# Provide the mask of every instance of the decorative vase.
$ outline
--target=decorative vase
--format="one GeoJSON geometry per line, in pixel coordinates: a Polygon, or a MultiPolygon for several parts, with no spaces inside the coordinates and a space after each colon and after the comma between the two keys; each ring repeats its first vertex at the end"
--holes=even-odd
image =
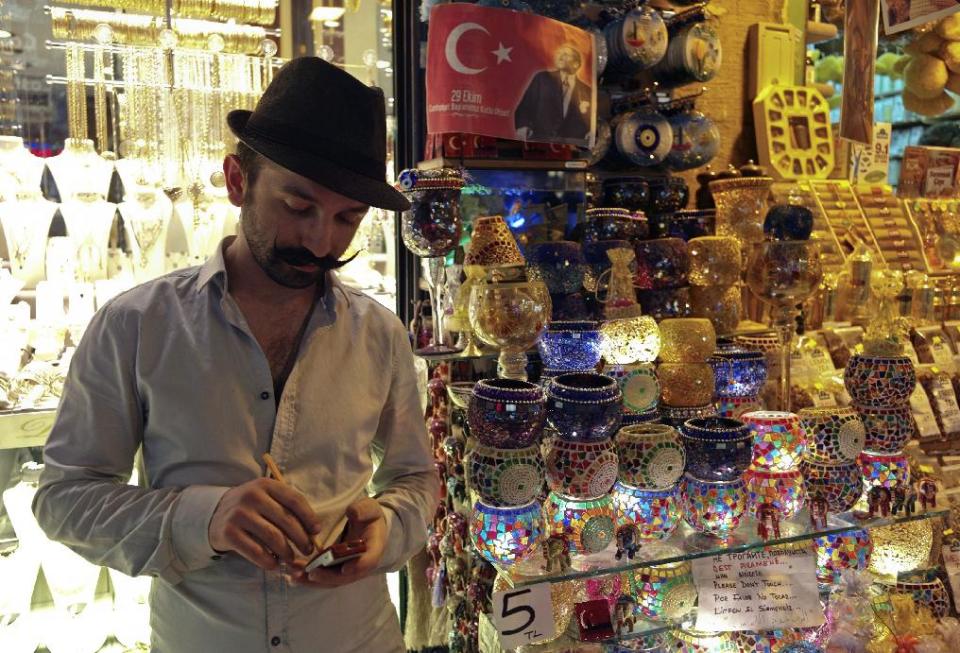
{"type": "Polygon", "coordinates": [[[794,469],[800,461],[805,449],[805,435],[800,423],[800,417],[794,413],[778,411],[757,411],[743,414],[740,419],[747,424],[753,437],[753,464],[755,468],[776,471],[788,471],[794,469]]]}
{"type": "Polygon", "coordinates": [[[803,478],[799,470],[781,471],[769,471],[750,468],[744,474],[744,479],[746,483],[749,495],[748,503],[751,513],[755,518],[760,519],[759,510],[763,504],[771,504],[781,518],[788,519],[794,517],[803,507],[805,503],[805,495],[803,478]]]}
{"type": "Polygon", "coordinates": [[[727,481],[709,481],[697,479],[688,472],[680,485],[681,505],[685,521],[698,532],[716,537],[725,538],[738,527],[747,508],[747,495],[745,483],[741,478],[727,481]]]}
{"type": "Polygon", "coordinates": [[[714,376],[713,369],[707,363],[661,363],[657,369],[657,374],[660,382],[662,403],[670,406],[687,407],[706,405],[712,401],[714,389],[714,376]]]}
{"type": "Polygon", "coordinates": [[[527,266],[530,279],[544,282],[551,294],[568,294],[578,291],[583,285],[586,264],[580,243],[568,241],[555,241],[530,245],[527,249],[527,266]]]}
{"type": "Polygon", "coordinates": [[[909,462],[906,456],[902,453],[886,454],[876,453],[869,451],[863,451],[858,458],[865,484],[868,488],[878,486],[891,489],[910,483],[909,462]]]}
{"type": "Polygon", "coordinates": [[[602,356],[607,363],[617,365],[628,365],[634,363],[652,363],[661,352],[661,339],[658,325],[652,317],[646,316],[614,319],[603,322],[600,327],[602,356]]]}
{"type": "Polygon", "coordinates": [[[593,499],[607,494],[617,479],[618,469],[618,457],[616,447],[612,441],[586,442],[571,441],[560,438],[554,438],[546,456],[546,470],[548,484],[551,490],[559,495],[575,499],[593,499]]]}
{"type": "Polygon", "coordinates": [[[661,392],[661,388],[654,366],[648,363],[642,363],[621,367],[617,366],[612,369],[604,369],[603,374],[615,379],[620,387],[623,398],[623,411],[625,415],[631,413],[646,413],[656,409],[661,392]]]}
{"type": "Polygon", "coordinates": [[[521,507],[493,507],[478,501],[474,505],[471,523],[471,534],[473,543],[480,556],[494,565],[509,566],[521,560],[535,549],[544,536],[544,519],[540,504],[535,501],[521,507]]]}
{"type": "Polygon", "coordinates": [[[637,242],[635,247],[637,270],[634,281],[636,288],[644,290],[661,290],[686,286],[690,263],[687,242],[679,238],[663,238],[637,242]]]}
{"type": "Polygon", "coordinates": [[[686,462],[685,450],[679,433],[672,427],[661,424],[642,424],[621,428],[614,439],[619,459],[619,478],[623,483],[645,490],[665,490],[675,486],[683,474],[686,462]]]}
{"type": "Polygon", "coordinates": [[[542,282],[530,281],[526,282],[483,283],[472,285],[469,309],[470,323],[475,333],[483,342],[499,348],[498,373],[501,377],[526,380],[526,351],[533,346],[546,326],[551,314],[551,303],[549,294],[542,282]]]}
{"type": "Polygon", "coordinates": [[[549,323],[541,335],[537,345],[544,367],[552,369],[579,370],[593,370],[601,359],[601,334],[595,322],[587,321],[554,321],[549,323]]]}
{"type": "Polygon", "coordinates": [[[571,555],[598,553],[604,550],[613,542],[615,533],[615,518],[612,497],[607,495],[595,499],[585,500],[567,499],[551,492],[544,504],[549,534],[565,537],[571,555]]]}
{"type": "Polygon", "coordinates": [[[864,447],[866,433],[858,411],[849,407],[824,407],[822,408],[805,408],[799,412],[802,427],[807,437],[807,449],[804,455],[806,459],[816,462],[829,463],[854,462],[864,447]]]}
{"type": "Polygon", "coordinates": [[[884,408],[874,408],[855,406],[865,431],[865,439],[861,447],[872,452],[890,454],[900,452],[913,436],[915,428],[910,405],[896,407],[884,408]]]}
{"type": "Polygon", "coordinates": [[[822,583],[836,583],[840,578],[841,573],[846,569],[865,570],[869,565],[873,548],[873,544],[869,531],[865,529],[859,529],[841,533],[824,535],[813,539],[817,555],[818,580],[822,583]]]}
{"type": "Polygon", "coordinates": [[[661,490],[647,490],[617,482],[612,493],[616,516],[617,527],[628,524],[637,526],[641,539],[665,539],[673,533],[680,521],[680,510],[677,501],[678,490],[675,486],[661,490]]]}
{"type": "Polygon", "coordinates": [[[402,214],[401,236],[406,247],[416,255],[424,258],[445,256],[460,244],[461,226],[460,201],[461,190],[465,184],[461,170],[448,168],[426,171],[410,169],[402,171],[398,177],[398,186],[411,203],[411,208],[402,214]]]}
{"type": "Polygon", "coordinates": [[[834,513],[841,513],[852,509],[859,499],[863,491],[863,477],[860,467],[856,462],[838,463],[821,463],[803,459],[800,464],[801,473],[803,474],[808,501],[813,502],[819,495],[826,501],[829,512],[834,513]]]}
{"type": "Polygon", "coordinates": [[[855,404],[862,407],[880,408],[906,405],[916,385],[916,373],[909,357],[876,357],[854,354],[848,361],[844,374],[844,384],[855,404]]]}
{"type": "Polygon", "coordinates": [[[526,505],[541,495],[544,481],[544,463],[537,444],[521,449],[499,449],[481,444],[476,444],[466,455],[465,464],[468,487],[479,495],[481,502],[496,507],[526,505]]]}
{"type": "Polygon", "coordinates": [[[675,621],[688,616],[696,605],[698,592],[692,576],[690,563],[685,561],[652,566],[642,567],[629,572],[631,593],[635,598],[642,614],[649,619],[675,621]]]}
{"type": "Polygon", "coordinates": [[[467,418],[471,433],[480,443],[488,446],[507,449],[522,449],[538,442],[542,433],[546,414],[542,389],[532,383],[510,379],[486,379],[477,382],[474,387],[471,400],[468,407],[467,418]]]}
{"type": "Polygon", "coordinates": [[[595,442],[609,439],[619,427],[622,408],[622,396],[618,385],[612,378],[593,373],[582,372],[562,375],[554,378],[548,387],[546,404],[547,420],[563,439],[595,442]]]}
{"type": "Polygon", "coordinates": [[[680,428],[687,459],[686,471],[699,479],[722,482],[738,479],[749,466],[753,457],[753,438],[748,428],[740,421],[728,418],[710,417],[689,420],[680,428]]]}
{"type": "Polygon", "coordinates": [[[757,396],[761,393],[767,378],[767,365],[765,355],[759,351],[734,346],[718,350],[712,354],[708,360],[714,371],[715,383],[715,396],[720,398],[747,397],[757,396]]]}

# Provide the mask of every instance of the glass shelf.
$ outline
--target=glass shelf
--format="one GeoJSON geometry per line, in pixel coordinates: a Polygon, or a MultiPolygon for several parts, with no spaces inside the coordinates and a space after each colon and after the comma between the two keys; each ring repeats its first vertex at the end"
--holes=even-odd
{"type": "Polygon", "coordinates": [[[756,521],[751,518],[745,519],[739,528],[726,539],[719,539],[698,533],[683,522],[669,538],[662,540],[648,540],[643,542],[632,561],[625,557],[619,561],[615,560],[616,547],[615,542],[599,553],[574,557],[572,568],[562,573],[547,573],[542,555],[538,552],[508,569],[499,566],[498,571],[514,588],[544,582],[556,582],[584,579],[625,572],[645,567],[675,563],[729,553],[734,553],[806,541],[817,537],[862,529],[874,529],[880,527],[947,516],[949,509],[921,511],[913,515],[859,520],[849,512],[829,516],[826,528],[812,529],[805,509],[797,518],[780,522],[781,537],[764,540],[757,535],[756,521]]]}

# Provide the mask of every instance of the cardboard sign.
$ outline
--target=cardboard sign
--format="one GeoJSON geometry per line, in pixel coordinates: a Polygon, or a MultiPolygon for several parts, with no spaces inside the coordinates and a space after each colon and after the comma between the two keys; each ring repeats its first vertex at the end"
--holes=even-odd
{"type": "Polygon", "coordinates": [[[916,423],[920,439],[933,439],[941,437],[941,432],[928,397],[922,385],[917,384],[910,398],[910,407],[916,423]]]}
{"type": "Polygon", "coordinates": [[[892,127],[890,123],[875,123],[873,127],[873,138],[871,144],[851,143],[849,177],[852,184],[882,184],[887,182],[889,171],[889,152],[891,139],[892,127]]]}
{"type": "Polygon", "coordinates": [[[813,401],[814,407],[835,407],[837,404],[835,396],[832,393],[821,387],[818,383],[817,386],[810,394],[813,401]]]}
{"type": "Polygon", "coordinates": [[[549,582],[496,592],[492,595],[492,619],[500,635],[501,643],[504,649],[512,649],[521,645],[534,643],[552,638],[556,630],[549,582]]]}
{"type": "Polygon", "coordinates": [[[960,408],[950,378],[944,375],[938,375],[934,380],[931,393],[938,410],[943,431],[945,435],[960,432],[960,408]]]}
{"type": "Polygon", "coordinates": [[[747,630],[751,631],[818,626],[825,622],[816,580],[816,553],[806,549],[781,548],[727,554],[693,560],[693,574],[699,593],[696,626],[697,630],[716,631],[747,630]]]}
{"type": "Polygon", "coordinates": [[[934,364],[942,368],[947,371],[954,371],[954,356],[947,342],[941,336],[934,336],[931,340],[930,345],[930,349],[934,364]]]}
{"type": "Polygon", "coordinates": [[[819,376],[825,374],[832,374],[836,371],[829,353],[822,347],[818,346],[805,351],[808,367],[813,373],[819,376]]]}

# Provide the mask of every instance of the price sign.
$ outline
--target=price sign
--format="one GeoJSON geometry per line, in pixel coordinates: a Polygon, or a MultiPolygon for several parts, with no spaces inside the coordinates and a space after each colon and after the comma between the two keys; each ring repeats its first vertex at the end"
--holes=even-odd
{"type": "Polygon", "coordinates": [[[818,376],[825,374],[833,374],[835,370],[832,360],[827,351],[821,347],[818,346],[811,349],[806,352],[807,364],[811,371],[818,376]]]}
{"type": "Polygon", "coordinates": [[[953,355],[948,344],[941,338],[937,336],[931,340],[930,349],[934,363],[948,371],[952,371],[954,367],[953,355]]]}
{"type": "Polygon", "coordinates": [[[809,377],[811,374],[807,359],[800,350],[794,350],[790,356],[791,375],[795,378],[799,379],[809,377]]]}
{"type": "Polygon", "coordinates": [[[493,621],[500,635],[501,644],[504,649],[512,649],[521,645],[535,643],[555,636],[555,624],[549,583],[540,583],[535,585],[495,592],[492,597],[493,621]]]}
{"type": "Polygon", "coordinates": [[[910,407],[915,420],[920,438],[939,438],[941,434],[939,426],[926,393],[922,385],[917,384],[910,398],[910,407]]]}
{"type": "Polygon", "coordinates": [[[960,406],[958,406],[956,395],[949,377],[939,375],[934,381],[931,392],[939,412],[942,426],[945,435],[960,432],[960,406]]]}
{"type": "Polygon", "coordinates": [[[815,407],[833,407],[837,405],[836,399],[832,393],[824,389],[818,384],[815,389],[811,394],[812,399],[815,407]]]}

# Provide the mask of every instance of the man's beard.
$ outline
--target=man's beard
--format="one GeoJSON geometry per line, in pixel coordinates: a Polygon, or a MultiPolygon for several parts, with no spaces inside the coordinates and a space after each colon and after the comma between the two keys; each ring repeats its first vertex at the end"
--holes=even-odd
{"type": "Polygon", "coordinates": [[[342,260],[332,256],[316,257],[308,249],[301,247],[279,247],[275,238],[271,243],[262,231],[255,212],[248,207],[244,207],[241,213],[241,226],[253,257],[262,270],[275,282],[287,288],[302,289],[315,285],[323,279],[328,271],[338,269],[352,261],[359,253],[342,260]],[[291,266],[306,266],[313,265],[318,269],[312,271],[301,270],[291,266]]]}

